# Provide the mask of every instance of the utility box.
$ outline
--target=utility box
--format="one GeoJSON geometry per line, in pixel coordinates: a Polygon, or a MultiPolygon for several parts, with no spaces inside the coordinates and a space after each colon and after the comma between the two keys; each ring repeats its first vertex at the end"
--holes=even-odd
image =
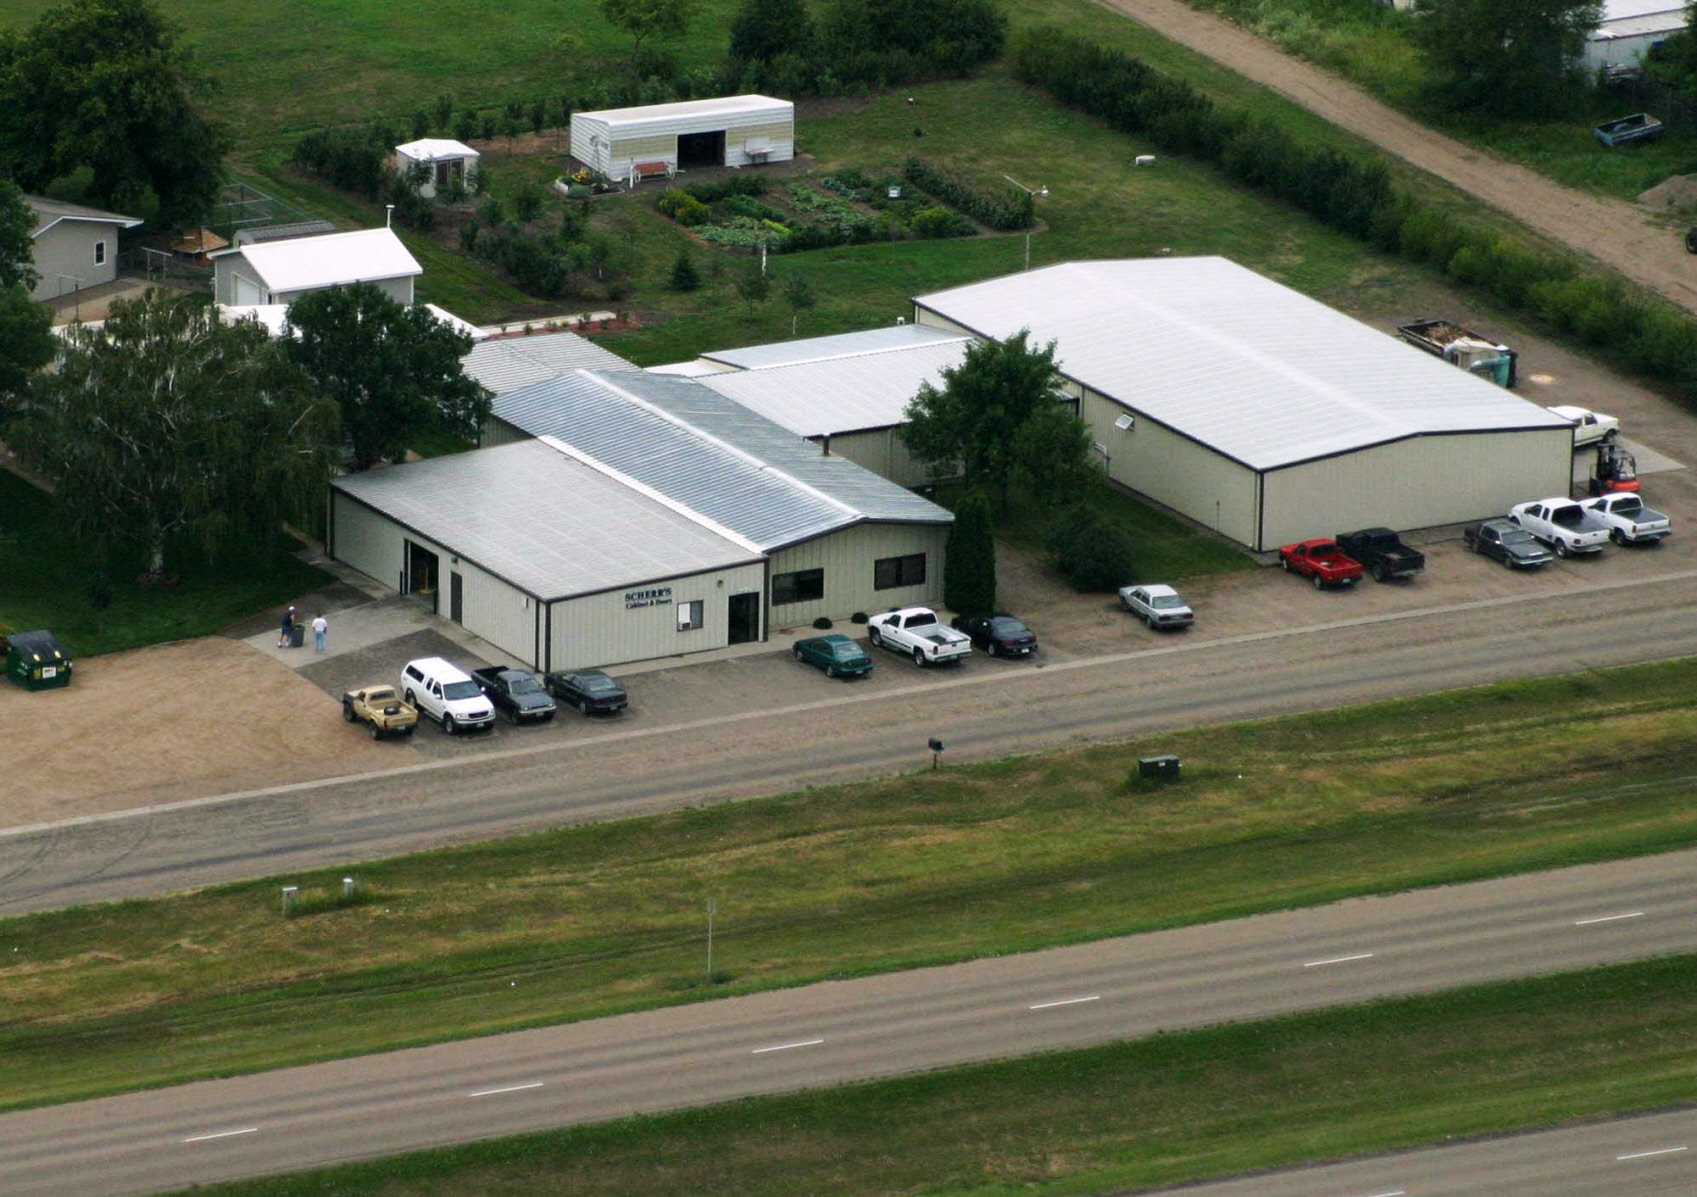
{"type": "Polygon", "coordinates": [[[72,677],[72,663],[69,654],[63,650],[50,630],[40,629],[12,633],[0,638],[5,650],[5,667],[7,678],[28,690],[38,690],[69,685],[72,677]]]}
{"type": "Polygon", "coordinates": [[[1139,777],[1145,779],[1170,780],[1178,780],[1181,775],[1180,759],[1175,755],[1165,754],[1140,758],[1139,763],[1139,777]]]}

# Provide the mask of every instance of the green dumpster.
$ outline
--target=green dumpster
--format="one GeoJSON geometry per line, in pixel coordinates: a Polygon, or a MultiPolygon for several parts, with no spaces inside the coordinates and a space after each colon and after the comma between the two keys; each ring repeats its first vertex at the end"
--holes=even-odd
{"type": "Polygon", "coordinates": [[[49,629],[9,633],[5,638],[5,667],[8,678],[25,689],[36,690],[69,685],[72,677],[72,662],[69,654],[63,650],[49,629]]]}

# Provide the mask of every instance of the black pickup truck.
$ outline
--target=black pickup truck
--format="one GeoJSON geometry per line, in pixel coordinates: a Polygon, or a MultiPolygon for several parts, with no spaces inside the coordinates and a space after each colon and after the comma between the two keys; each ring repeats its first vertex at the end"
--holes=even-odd
{"type": "Polygon", "coordinates": [[[1375,527],[1347,533],[1340,533],[1334,538],[1342,551],[1348,556],[1360,562],[1376,582],[1386,582],[1394,578],[1407,577],[1422,572],[1426,566],[1423,554],[1404,545],[1393,530],[1382,527],[1375,527]]]}
{"type": "Polygon", "coordinates": [[[556,711],[556,703],[533,674],[511,667],[494,666],[473,670],[470,675],[484,695],[515,724],[523,720],[552,720],[556,711]]]}

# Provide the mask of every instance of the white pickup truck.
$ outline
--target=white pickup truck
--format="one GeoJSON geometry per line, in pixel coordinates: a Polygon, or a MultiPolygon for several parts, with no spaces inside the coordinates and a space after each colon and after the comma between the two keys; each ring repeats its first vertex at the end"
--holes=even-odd
{"type": "Polygon", "coordinates": [[[917,665],[922,666],[964,659],[972,654],[972,643],[967,635],[942,623],[931,609],[923,607],[909,607],[896,609],[871,617],[868,622],[869,643],[899,653],[911,655],[917,665]]]}
{"type": "Polygon", "coordinates": [[[1553,498],[1514,505],[1509,512],[1509,519],[1552,548],[1559,557],[1599,552],[1610,539],[1609,525],[1598,515],[1570,499],[1553,498]]]}
{"type": "Polygon", "coordinates": [[[1601,517],[1609,527],[1611,539],[1621,545],[1633,543],[1656,543],[1671,533],[1671,526],[1668,516],[1644,506],[1639,496],[1633,493],[1616,493],[1580,500],[1580,506],[1601,517]]]}

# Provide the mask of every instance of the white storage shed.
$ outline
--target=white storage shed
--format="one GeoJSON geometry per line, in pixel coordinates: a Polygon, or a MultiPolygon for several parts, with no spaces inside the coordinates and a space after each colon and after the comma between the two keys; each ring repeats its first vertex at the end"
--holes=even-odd
{"type": "Polygon", "coordinates": [[[1110,477],[1255,550],[1360,527],[1424,528],[1503,514],[1511,503],[1569,492],[1572,426],[1535,404],[1221,257],[1068,262],[917,298],[915,319],[927,325],[1001,340],[1028,328],[1033,343],[1057,342],[1057,370],[1075,398],[1110,477]]]}
{"type": "Polygon", "coordinates": [[[573,114],[571,120],[571,153],[574,158],[611,179],[626,181],[698,167],[739,166],[790,160],[794,155],[794,105],[790,101],[754,94],[573,114]]]}
{"type": "Polygon", "coordinates": [[[423,198],[434,198],[440,189],[446,189],[456,177],[468,190],[474,190],[480,153],[458,140],[425,138],[396,146],[394,166],[396,171],[404,177],[415,167],[424,167],[427,173],[416,189],[423,198]]]}
{"type": "Polygon", "coordinates": [[[287,305],[304,294],[358,282],[370,282],[401,304],[412,304],[414,280],[423,270],[392,229],[385,227],[258,243],[240,244],[210,254],[215,266],[214,293],[216,302],[227,305],[287,305]]]}
{"type": "Polygon", "coordinates": [[[1681,0],[1605,0],[1601,20],[1597,28],[1588,34],[1582,58],[1583,65],[1593,71],[1599,68],[1636,68],[1649,50],[1686,28],[1686,9],[1681,0]]]}

